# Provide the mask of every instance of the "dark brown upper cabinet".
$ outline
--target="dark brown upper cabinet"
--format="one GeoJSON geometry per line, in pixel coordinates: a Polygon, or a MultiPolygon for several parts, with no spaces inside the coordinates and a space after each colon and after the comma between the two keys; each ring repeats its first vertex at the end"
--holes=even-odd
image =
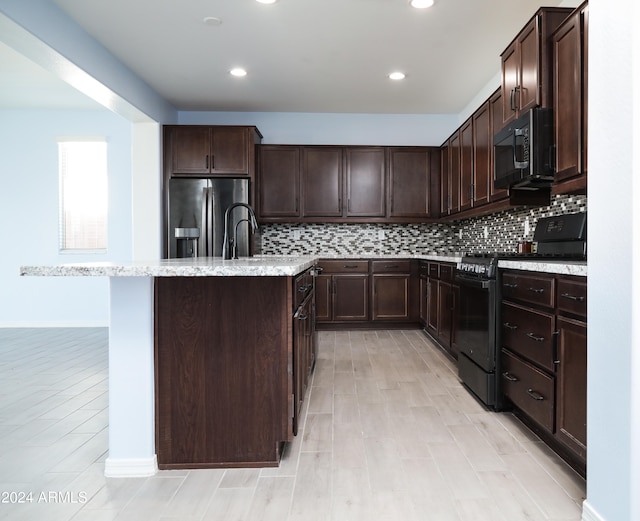
{"type": "Polygon", "coordinates": [[[430,217],[430,193],[432,161],[431,154],[438,150],[424,147],[408,148],[388,148],[389,200],[389,216],[391,220],[398,218],[425,219],[430,217]]]}
{"type": "Polygon", "coordinates": [[[449,197],[448,206],[450,215],[460,212],[460,183],[461,165],[460,163],[461,137],[458,129],[448,140],[448,169],[447,174],[449,190],[449,197]]]}
{"type": "Polygon", "coordinates": [[[302,218],[327,217],[342,217],[342,212],[343,160],[342,147],[302,147],[302,218]]]}
{"type": "Polygon", "coordinates": [[[258,217],[265,222],[418,222],[430,218],[431,207],[439,204],[438,193],[432,194],[432,171],[438,171],[440,158],[437,148],[429,147],[337,146],[323,146],[265,145],[260,148],[260,169],[257,181],[259,198],[258,217]]]}
{"type": "Polygon", "coordinates": [[[460,211],[469,209],[473,206],[474,192],[473,170],[474,166],[473,137],[473,119],[469,118],[461,127],[459,131],[460,135],[460,211]]]}
{"type": "Polygon", "coordinates": [[[259,159],[258,194],[258,205],[257,209],[260,216],[267,218],[300,218],[300,173],[301,151],[300,147],[294,146],[265,146],[260,147],[259,159]]]}
{"type": "Polygon", "coordinates": [[[490,202],[490,193],[493,182],[491,155],[493,139],[491,120],[491,107],[490,100],[486,100],[472,116],[473,123],[472,127],[473,133],[473,207],[479,206],[490,202]]]}
{"type": "Polygon", "coordinates": [[[346,196],[347,202],[345,210],[345,217],[386,217],[386,182],[385,159],[385,149],[380,147],[363,148],[355,147],[345,148],[346,176],[346,196]]]}
{"type": "Polygon", "coordinates": [[[260,143],[262,136],[256,127],[184,125],[164,126],[165,176],[216,176],[220,175],[243,176],[253,176],[255,168],[255,145],[260,143]]]}
{"type": "Polygon", "coordinates": [[[491,96],[489,100],[491,121],[489,146],[490,162],[489,182],[490,192],[490,202],[505,200],[509,195],[509,191],[504,188],[496,188],[493,181],[494,177],[494,155],[493,144],[495,134],[502,128],[503,108],[503,100],[501,90],[499,87],[491,96]]]}
{"type": "Polygon", "coordinates": [[[450,198],[449,175],[449,140],[440,147],[440,167],[438,172],[440,179],[440,197],[439,201],[440,205],[440,210],[439,215],[442,217],[448,216],[450,212],[450,198]]]}
{"type": "Polygon", "coordinates": [[[556,154],[556,167],[554,193],[585,193],[587,181],[586,147],[587,131],[587,63],[588,41],[588,5],[583,4],[559,27],[552,37],[554,72],[553,84],[554,102],[554,119],[556,154]]]}
{"type": "Polygon", "coordinates": [[[502,93],[504,106],[502,126],[518,118],[521,113],[536,106],[552,108],[552,58],[549,37],[573,10],[569,8],[540,8],[501,55],[502,65],[502,93]]]}

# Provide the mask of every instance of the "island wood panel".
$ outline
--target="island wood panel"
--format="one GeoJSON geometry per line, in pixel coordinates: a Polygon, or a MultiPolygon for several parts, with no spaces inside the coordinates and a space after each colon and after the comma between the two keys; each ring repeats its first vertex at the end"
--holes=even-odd
{"type": "Polygon", "coordinates": [[[167,277],[155,279],[156,375],[156,439],[159,468],[184,468],[278,466],[282,442],[292,438],[292,316],[291,277],[167,277]]]}

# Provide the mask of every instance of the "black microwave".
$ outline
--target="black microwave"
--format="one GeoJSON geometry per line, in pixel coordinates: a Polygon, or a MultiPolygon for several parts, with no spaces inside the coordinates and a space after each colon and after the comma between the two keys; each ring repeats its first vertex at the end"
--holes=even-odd
{"type": "Polygon", "coordinates": [[[512,188],[525,189],[546,188],[550,186],[554,178],[554,145],[553,114],[552,109],[540,108],[533,108],[498,132],[494,138],[494,186],[498,188],[512,188]]]}

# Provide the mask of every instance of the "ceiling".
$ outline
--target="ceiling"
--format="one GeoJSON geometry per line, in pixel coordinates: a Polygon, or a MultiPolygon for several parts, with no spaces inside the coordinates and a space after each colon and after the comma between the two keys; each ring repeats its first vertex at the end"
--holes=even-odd
{"type": "MultiPolygon", "coordinates": [[[[560,0],[436,0],[434,7],[420,11],[410,7],[407,0],[280,0],[271,6],[249,0],[52,0],[101,44],[180,111],[317,112],[391,114],[458,114],[500,71],[500,54],[539,6],[567,5],[560,0]],[[228,70],[239,65],[249,72],[242,79],[231,76],[228,70]],[[391,81],[386,75],[398,69],[407,75],[402,81],[391,81]],[[220,19],[219,25],[203,22],[207,16],[220,19]]],[[[78,104],[80,108],[95,107],[95,103],[0,43],[0,106],[62,108],[78,104]]]]}

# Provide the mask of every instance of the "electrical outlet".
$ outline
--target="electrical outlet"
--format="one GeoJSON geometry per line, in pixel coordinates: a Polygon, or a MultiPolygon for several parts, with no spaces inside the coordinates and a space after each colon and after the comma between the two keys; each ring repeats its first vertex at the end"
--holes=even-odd
{"type": "Polygon", "coordinates": [[[295,241],[299,241],[300,239],[300,230],[294,230],[293,233],[293,238],[295,241]]]}
{"type": "Polygon", "coordinates": [[[528,236],[530,231],[530,226],[529,219],[528,216],[525,220],[524,225],[524,236],[526,237],[528,236]]]}
{"type": "Polygon", "coordinates": [[[488,239],[489,235],[488,231],[488,227],[486,226],[484,226],[484,239],[488,239]]]}
{"type": "Polygon", "coordinates": [[[459,239],[462,240],[463,238],[463,234],[462,229],[459,229],[458,234],[459,239]]]}
{"type": "Polygon", "coordinates": [[[378,240],[382,241],[385,240],[385,234],[384,230],[379,230],[378,233],[378,240]]]}

